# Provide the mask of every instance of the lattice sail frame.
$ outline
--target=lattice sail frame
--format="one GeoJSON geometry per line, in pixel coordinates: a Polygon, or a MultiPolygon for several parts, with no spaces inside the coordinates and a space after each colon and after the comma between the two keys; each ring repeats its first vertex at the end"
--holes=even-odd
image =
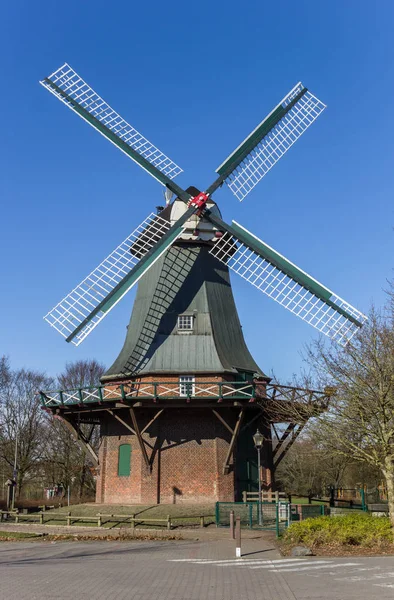
{"type": "MultiPolygon", "coordinates": [[[[311,125],[327,106],[308,90],[304,94],[285,115],[251,151],[248,155],[225,180],[234,195],[241,201],[245,198],[269,171],[311,125]]],[[[304,88],[300,81],[264,120],[220,166],[216,171],[220,172],[224,165],[231,163],[231,158],[257,131],[277,109],[281,107],[285,109],[304,88]]]]}
{"type": "MultiPolygon", "coordinates": [[[[170,228],[170,223],[152,212],[126,239],[75,288],[43,318],[66,339],[75,330],[108,295],[131,270],[139,261],[161,238],[170,228]],[[139,258],[130,254],[130,248],[138,241],[139,258]],[[146,232],[149,231],[149,239],[146,232]]],[[[72,341],[74,345],[78,346],[142,276],[145,271],[107,307],[96,314],[81,330],[72,341]]],[[[154,262],[162,255],[166,248],[156,256],[154,262]]]]}
{"type": "MultiPolygon", "coordinates": [[[[210,253],[251,284],[291,312],[325,335],[342,345],[346,345],[359,329],[362,324],[367,320],[366,316],[337,295],[325,288],[330,295],[330,301],[338,306],[338,310],[343,310],[360,323],[359,326],[337,311],[277,267],[226,231],[215,243],[210,253]]],[[[237,223],[232,222],[261,243],[266,244],[237,223]]],[[[313,280],[322,287],[326,287],[315,280],[313,280]]],[[[295,265],[283,257],[289,264],[295,265]]]]}
{"type": "MultiPolygon", "coordinates": [[[[80,106],[129,146],[170,179],[174,178],[182,172],[181,168],[142,135],[113,109],[66,63],[47,78],[69,96],[80,106]]],[[[93,127],[95,126],[78,113],[70,102],[49,85],[46,80],[39,81],[45,88],[93,127]]],[[[164,185],[151,171],[147,172],[164,185]]]]}

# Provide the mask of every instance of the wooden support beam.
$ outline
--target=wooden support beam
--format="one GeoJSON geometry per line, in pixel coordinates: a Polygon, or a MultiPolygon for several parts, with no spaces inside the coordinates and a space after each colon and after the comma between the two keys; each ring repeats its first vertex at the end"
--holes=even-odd
{"type": "Polygon", "coordinates": [[[286,429],[282,436],[279,440],[278,443],[273,450],[273,457],[275,458],[278,454],[287,438],[292,433],[296,426],[296,423],[290,423],[286,429]]]}
{"type": "Polygon", "coordinates": [[[276,437],[279,443],[279,436],[274,423],[271,424],[276,437]]]}
{"type": "Polygon", "coordinates": [[[274,468],[276,469],[293,444],[296,440],[299,435],[306,424],[306,422],[302,424],[298,424],[298,428],[295,432],[294,430],[292,437],[289,441],[286,446],[281,453],[274,462],[274,468]]]}
{"type": "Polygon", "coordinates": [[[75,422],[74,420],[68,419],[62,416],[58,416],[69,430],[74,436],[77,440],[88,452],[92,461],[96,467],[99,465],[99,461],[98,457],[96,453],[93,449],[90,443],[91,434],[88,441],[83,433],[80,428],[75,422]]]}
{"type": "MultiPolygon", "coordinates": [[[[124,411],[129,405],[121,403],[105,403],[103,402],[99,405],[90,405],[86,408],[78,405],[72,406],[72,405],[52,407],[48,407],[54,414],[67,415],[71,415],[91,413],[96,415],[110,411],[124,411]]],[[[262,408],[256,403],[244,402],[242,405],[239,401],[236,404],[232,401],[224,399],[220,404],[215,400],[202,399],[193,404],[193,408],[201,409],[212,408],[214,407],[221,410],[225,408],[231,408],[247,405],[250,412],[252,410],[261,412],[262,408]]],[[[149,400],[132,404],[132,407],[140,407],[153,409],[157,410],[159,407],[164,409],[171,408],[179,408],[187,410],[190,408],[190,404],[185,401],[168,400],[165,398],[161,398],[159,403],[149,400]]]]}
{"type": "Polygon", "coordinates": [[[234,431],[233,430],[229,425],[223,418],[216,410],[212,409],[212,411],[220,422],[227,428],[229,432],[233,435],[234,431]]]}
{"type": "Polygon", "coordinates": [[[133,434],[136,435],[136,431],[123,419],[113,411],[109,409],[107,409],[108,414],[109,413],[133,434]]]}
{"type": "MultiPolygon", "coordinates": [[[[137,430],[135,429],[128,423],[118,415],[116,413],[109,409],[107,409],[107,411],[126,428],[137,437],[138,441],[139,442],[137,430]]],[[[154,449],[153,448],[147,441],[143,440],[144,444],[148,446],[150,449],[154,449]]],[[[132,410],[131,408],[130,411],[132,410]]],[[[146,449],[145,452],[146,454],[146,449]]]]}
{"type": "Polygon", "coordinates": [[[260,406],[260,412],[254,416],[251,420],[242,427],[240,432],[242,433],[245,429],[249,428],[252,424],[254,422],[259,418],[261,418],[261,413],[263,412],[260,406]]]}
{"type": "Polygon", "coordinates": [[[96,425],[94,424],[93,423],[89,434],[87,439],[87,443],[91,443],[90,442],[92,438],[93,432],[96,425]]]}
{"type": "Polygon", "coordinates": [[[136,417],[135,412],[133,408],[130,408],[129,410],[138,441],[141,450],[145,463],[149,470],[150,468],[151,470],[151,465],[146,450],[145,443],[140,430],[139,427],[136,417]]]}
{"type": "Polygon", "coordinates": [[[164,409],[160,409],[155,415],[141,431],[141,435],[145,433],[145,432],[153,423],[156,419],[160,417],[160,416],[164,411],[164,409]]]}
{"type": "Polygon", "coordinates": [[[224,464],[223,469],[223,474],[227,474],[229,472],[230,464],[230,459],[234,449],[235,443],[237,439],[239,433],[245,410],[244,406],[240,411],[238,417],[232,436],[227,454],[224,464]]]}

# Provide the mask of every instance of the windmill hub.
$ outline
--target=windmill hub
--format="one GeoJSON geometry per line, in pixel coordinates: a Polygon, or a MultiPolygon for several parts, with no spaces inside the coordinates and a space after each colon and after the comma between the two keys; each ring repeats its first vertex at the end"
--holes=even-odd
{"type": "Polygon", "coordinates": [[[202,241],[207,242],[216,240],[218,231],[211,221],[204,217],[203,210],[207,209],[216,216],[221,217],[220,212],[215,202],[205,194],[199,192],[195,187],[189,187],[187,190],[188,193],[193,194],[193,199],[189,202],[189,206],[177,197],[171,205],[170,221],[172,226],[185,214],[190,206],[195,206],[201,208],[196,212],[186,221],[183,232],[178,239],[185,240],[202,241]]]}

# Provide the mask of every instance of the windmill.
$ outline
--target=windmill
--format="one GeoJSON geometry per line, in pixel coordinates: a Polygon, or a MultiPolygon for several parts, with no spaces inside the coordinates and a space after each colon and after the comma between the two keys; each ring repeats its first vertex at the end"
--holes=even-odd
{"type": "MultiPolygon", "coordinates": [[[[292,443],[306,421],[306,412],[299,423],[290,423],[273,450],[269,431],[274,422],[261,403],[272,395],[287,401],[313,396],[321,406],[325,396],[312,391],[273,385],[255,363],[246,346],[237,315],[228,274],[229,269],[326,336],[346,345],[367,319],[362,313],[235,221],[226,224],[213,197],[224,183],[241,202],[325,109],[325,105],[299,82],[216,170],[216,178],[203,192],[192,186],[184,189],[173,180],[183,171],[107,104],[67,63],[39,83],[164,186],[166,207],[150,214],[114,251],[43,318],[67,340],[78,346],[136,283],[140,282],[124,347],[97,389],[50,392],[41,393],[44,407],[60,416],[73,428],[93,456],[89,441],[79,427],[80,423],[100,424],[104,440],[101,462],[106,474],[117,471],[110,458],[112,452],[130,473],[130,456],[122,459],[122,446],[137,444],[142,466],[137,484],[142,490],[147,473],[156,473],[158,498],[171,498],[170,489],[180,489],[182,485],[172,479],[177,459],[168,466],[168,478],[163,482],[165,462],[155,468],[155,458],[165,440],[200,439],[190,421],[216,443],[209,449],[223,460],[222,476],[213,469],[216,499],[230,499],[234,494],[234,478],[229,485],[229,473],[236,473],[236,455],[250,454],[250,439],[241,443],[242,433],[252,423],[258,424],[266,439],[263,463],[271,474],[266,487],[272,487],[274,465],[278,465],[286,438],[292,443]],[[178,411],[189,403],[189,415],[177,416],[174,430],[174,416],[168,422],[169,406],[178,411]],[[212,413],[220,430],[212,429],[212,413]]],[[[107,481],[102,480],[97,497],[103,502],[126,497],[114,496],[107,481]]],[[[197,498],[195,491],[202,486],[182,482],[190,490],[189,499],[197,498]]],[[[148,492],[140,492],[139,501],[154,501],[148,492]]],[[[287,421],[283,409],[278,421],[287,421]]],[[[240,494],[239,474],[236,495],[240,494]]]]}
{"type": "Polygon", "coordinates": [[[192,196],[173,181],[182,172],[181,168],[144,137],[105,102],[69,65],[65,64],[40,83],[73,111],[145,170],[184,204],[184,211],[177,210],[178,218],[171,223],[151,214],[93,271],[43,318],[68,341],[78,346],[173,243],[189,229],[196,231],[200,219],[210,222],[218,233],[210,252],[248,282],[300,318],[327,336],[341,343],[347,343],[366,319],[362,313],[236,222],[228,226],[213,208],[211,200],[214,193],[225,183],[239,200],[243,200],[325,109],[325,105],[299,82],[216,170],[217,178],[205,190],[192,196]],[[144,243],[137,258],[130,253],[130,248],[144,231],[144,243]]]}

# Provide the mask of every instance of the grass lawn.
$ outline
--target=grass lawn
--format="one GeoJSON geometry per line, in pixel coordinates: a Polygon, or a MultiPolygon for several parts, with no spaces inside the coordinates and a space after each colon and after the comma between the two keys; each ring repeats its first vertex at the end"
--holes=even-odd
{"type": "MultiPolygon", "coordinates": [[[[292,496],[292,504],[309,504],[308,499],[309,498],[304,497],[292,496]]],[[[324,502],[319,500],[312,500],[312,504],[317,505],[323,505],[321,504],[328,506],[328,502],[324,502]]]]}
{"type": "Polygon", "coordinates": [[[36,538],[37,538],[37,535],[33,533],[23,532],[1,531],[0,529],[0,541],[17,539],[36,538]]]}
{"type": "MultiPolygon", "coordinates": [[[[162,504],[158,505],[117,505],[88,503],[48,510],[45,512],[44,519],[45,524],[54,525],[67,525],[66,519],[59,519],[59,513],[66,515],[70,512],[73,517],[86,517],[87,520],[71,520],[72,525],[97,526],[97,514],[108,515],[116,515],[116,517],[102,517],[102,526],[107,527],[116,527],[122,524],[122,515],[129,517],[134,514],[136,519],[141,518],[141,523],[136,522],[136,527],[151,528],[166,528],[167,524],[160,519],[167,520],[168,515],[173,519],[171,528],[182,527],[199,526],[201,516],[205,517],[204,524],[209,525],[215,522],[215,503],[210,503],[187,505],[162,504]]],[[[21,514],[18,522],[25,523],[39,523],[39,516],[35,514],[25,515],[21,514]]],[[[130,527],[130,522],[124,522],[125,527],[130,527]]]]}

